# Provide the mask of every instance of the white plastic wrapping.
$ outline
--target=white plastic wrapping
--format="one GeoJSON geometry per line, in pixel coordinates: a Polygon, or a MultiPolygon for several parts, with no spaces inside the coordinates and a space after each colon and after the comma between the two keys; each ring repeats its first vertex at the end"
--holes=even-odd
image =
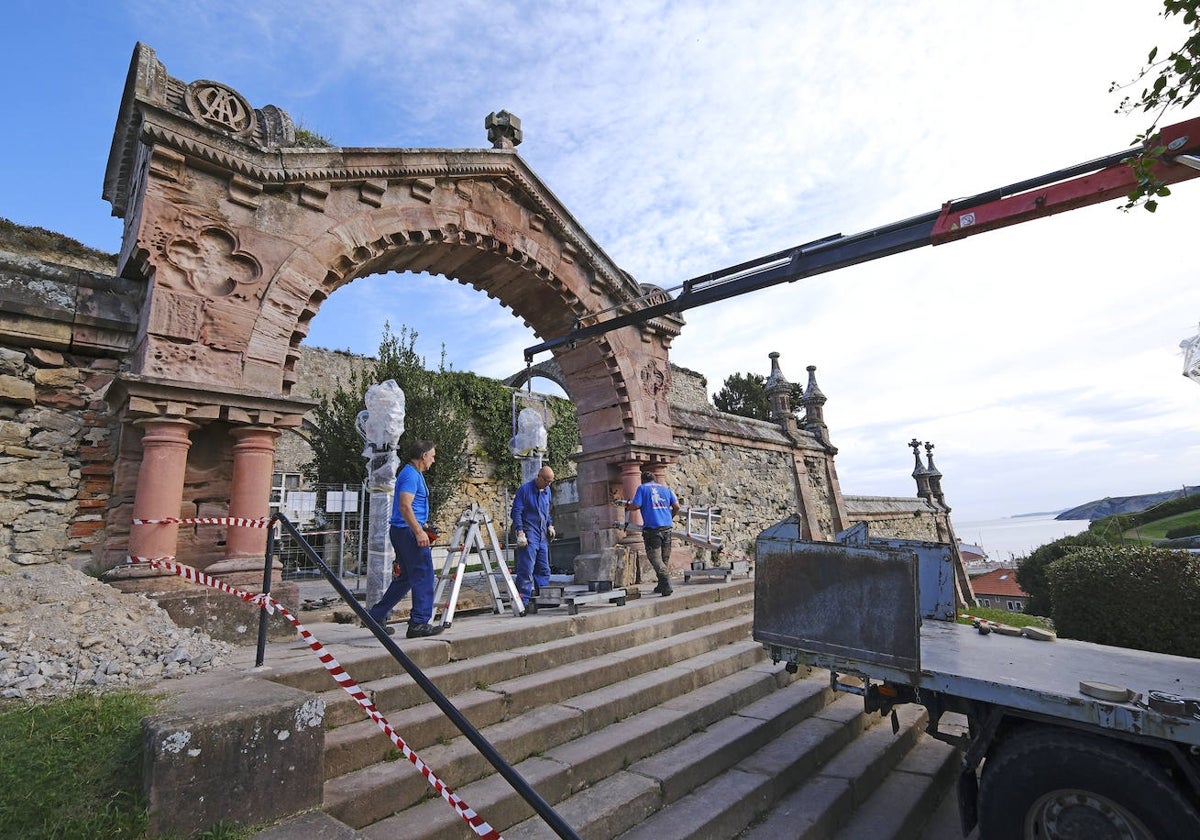
{"type": "Polygon", "coordinates": [[[395,480],[400,464],[396,449],[400,435],[404,432],[405,395],[394,379],[370,386],[365,395],[366,409],[357,416],[356,427],[367,443],[362,455],[367,459],[367,480],[370,493],[367,544],[367,573],[366,602],[368,606],[375,604],[389,585],[394,554],[388,534],[395,480]]]}
{"type": "Polygon", "coordinates": [[[548,435],[542,416],[536,409],[526,407],[520,411],[517,418],[517,430],[510,442],[511,449],[514,456],[519,458],[537,454],[542,454],[546,452],[548,435]]]}
{"type": "Polygon", "coordinates": [[[1184,359],[1184,366],[1183,375],[1200,384],[1200,333],[1181,342],[1180,346],[1183,351],[1184,359]]]}

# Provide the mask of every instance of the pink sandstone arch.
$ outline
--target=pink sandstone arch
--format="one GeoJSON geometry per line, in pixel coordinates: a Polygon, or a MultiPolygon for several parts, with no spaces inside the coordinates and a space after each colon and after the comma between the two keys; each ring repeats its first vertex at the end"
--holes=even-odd
{"type": "MultiPolygon", "coordinates": [[[[120,518],[193,515],[202,496],[216,510],[220,493],[199,494],[198,487],[227,488],[230,517],[265,515],[273,441],[282,429],[296,427],[312,402],[292,396],[295,362],[311,321],[330,294],[358,277],[389,272],[429,272],[472,286],[508,307],[544,339],[562,335],[576,322],[636,300],[654,287],[640,286],[609,259],[513,149],[520,140],[519,121],[504,112],[489,117],[490,150],[300,148],[288,115],[273,106],[255,109],[233,89],[205,79],[187,84],[170,77],[151,49],[139,43],[134,53],[106,173],[104,196],[126,223],[119,274],[148,284],[130,367],[109,396],[123,414],[124,429],[118,467],[128,505],[114,507],[108,529],[120,538],[120,518]]],[[[582,556],[576,565],[594,577],[611,576],[612,498],[630,496],[642,469],[664,470],[678,455],[666,403],[669,347],[683,320],[663,317],[643,327],[629,327],[558,350],[554,356],[578,414],[584,451],[578,462],[582,556]]],[[[133,555],[176,554],[202,568],[248,577],[261,560],[265,534],[230,527],[220,557],[170,527],[128,529],[128,549],[133,555]]],[[[412,324],[430,316],[414,301],[412,324]]]]}

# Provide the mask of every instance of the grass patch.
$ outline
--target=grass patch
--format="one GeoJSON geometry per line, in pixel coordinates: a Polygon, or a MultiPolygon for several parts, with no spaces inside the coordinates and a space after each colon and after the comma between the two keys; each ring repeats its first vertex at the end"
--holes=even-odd
{"type": "Polygon", "coordinates": [[[108,838],[133,840],[143,835],[148,819],[143,795],[141,719],[155,710],[155,697],[130,691],[97,695],[79,695],[43,704],[17,704],[0,708],[0,809],[0,837],[24,838],[108,838]]]}
{"type": "MultiPolygon", "coordinates": [[[[1001,609],[978,606],[967,608],[963,611],[975,617],[1015,627],[1034,626],[1049,630],[1053,629],[1046,620],[1040,617],[1011,612],[1001,609]]],[[[956,623],[970,625],[972,621],[959,617],[956,623]]]]}
{"type": "Polygon", "coordinates": [[[1183,526],[1195,526],[1200,529],[1200,509],[1181,513],[1151,522],[1125,531],[1123,535],[1126,539],[1148,542],[1166,538],[1166,531],[1183,526]]]}

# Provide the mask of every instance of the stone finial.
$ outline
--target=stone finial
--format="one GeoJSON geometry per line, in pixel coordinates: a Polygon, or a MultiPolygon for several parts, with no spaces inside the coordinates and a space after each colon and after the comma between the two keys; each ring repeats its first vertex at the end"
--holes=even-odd
{"type": "Polygon", "coordinates": [[[815,377],[816,366],[810,364],[807,368],[808,378],[806,389],[801,397],[800,401],[805,410],[805,428],[815,433],[823,439],[827,428],[823,416],[823,405],[828,400],[818,387],[815,377]]]}
{"type": "Polygon", "coordinates": [[[765,389],[769,403],[769,419],[776,422],[785,421],[791,417],[790,393],[791,385],[781,372],[779,361],[780,353],[772,351],[769,355],[771,362],[771,371],[765,383],[765,389]]]}
{"type": "Polygon", "coordinates": [[[927,472],[930,490],[932,494],[943,508],[949,511],[949,507],[945,503],[941,483],[942,474],[936,467],[933,460],[933,454],[934,444],[927,441],[924,445],[926,450],[927,460],[927,472]]]}
{"type": "Polygon", "coordinates": [[[928,471],[922,462],[920,454],[921,442],[915,438],[908,443],[914,454],[915,465],[912,475],[917,485],[917,497],[929,500],[933,495],[930,487],[928,471]]]}
{"type": "Polygon", "coordinates": [[[488,139],[496,149],[513,149],[522,142],[523,136],[520,118],[504,110],[491,113],[485,118],[485,126],[488,132],[488,139]]]}

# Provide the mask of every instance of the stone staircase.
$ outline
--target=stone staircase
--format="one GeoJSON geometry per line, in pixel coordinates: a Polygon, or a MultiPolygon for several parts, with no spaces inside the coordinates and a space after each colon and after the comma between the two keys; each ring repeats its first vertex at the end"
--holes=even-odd
{"type": "MultiPolygon", "coordinates": [[[[961,838],[954,820],[948,818],[957,752],[924,733],[925,711],[915,705],[898,709],[899,733],[893,736],[890,721],[863,714],[861,697],[831,691],[826,671],[795,677],[770,662],[751,637],[753,581],[680,585],[673,596],[632,598],[623,606],[582,606],[576,615],[545,609],[525,617],[459,615],[445,635],[397,643],[581,838],[636,840],[762,838],[961,838]]],[[[422,840],[476,836],[343,690],[336,688],[314,657],[294,657],[274,669],[270,679],[320,694],[327,704],[323,814],[304,815],[259,833],[258,840],[317,837],[422,840]]],[[[409,746],[473,809],[510,840],[558,836],[464,738],[366,630],[354,626],[329,647],[409,746]]]]}

